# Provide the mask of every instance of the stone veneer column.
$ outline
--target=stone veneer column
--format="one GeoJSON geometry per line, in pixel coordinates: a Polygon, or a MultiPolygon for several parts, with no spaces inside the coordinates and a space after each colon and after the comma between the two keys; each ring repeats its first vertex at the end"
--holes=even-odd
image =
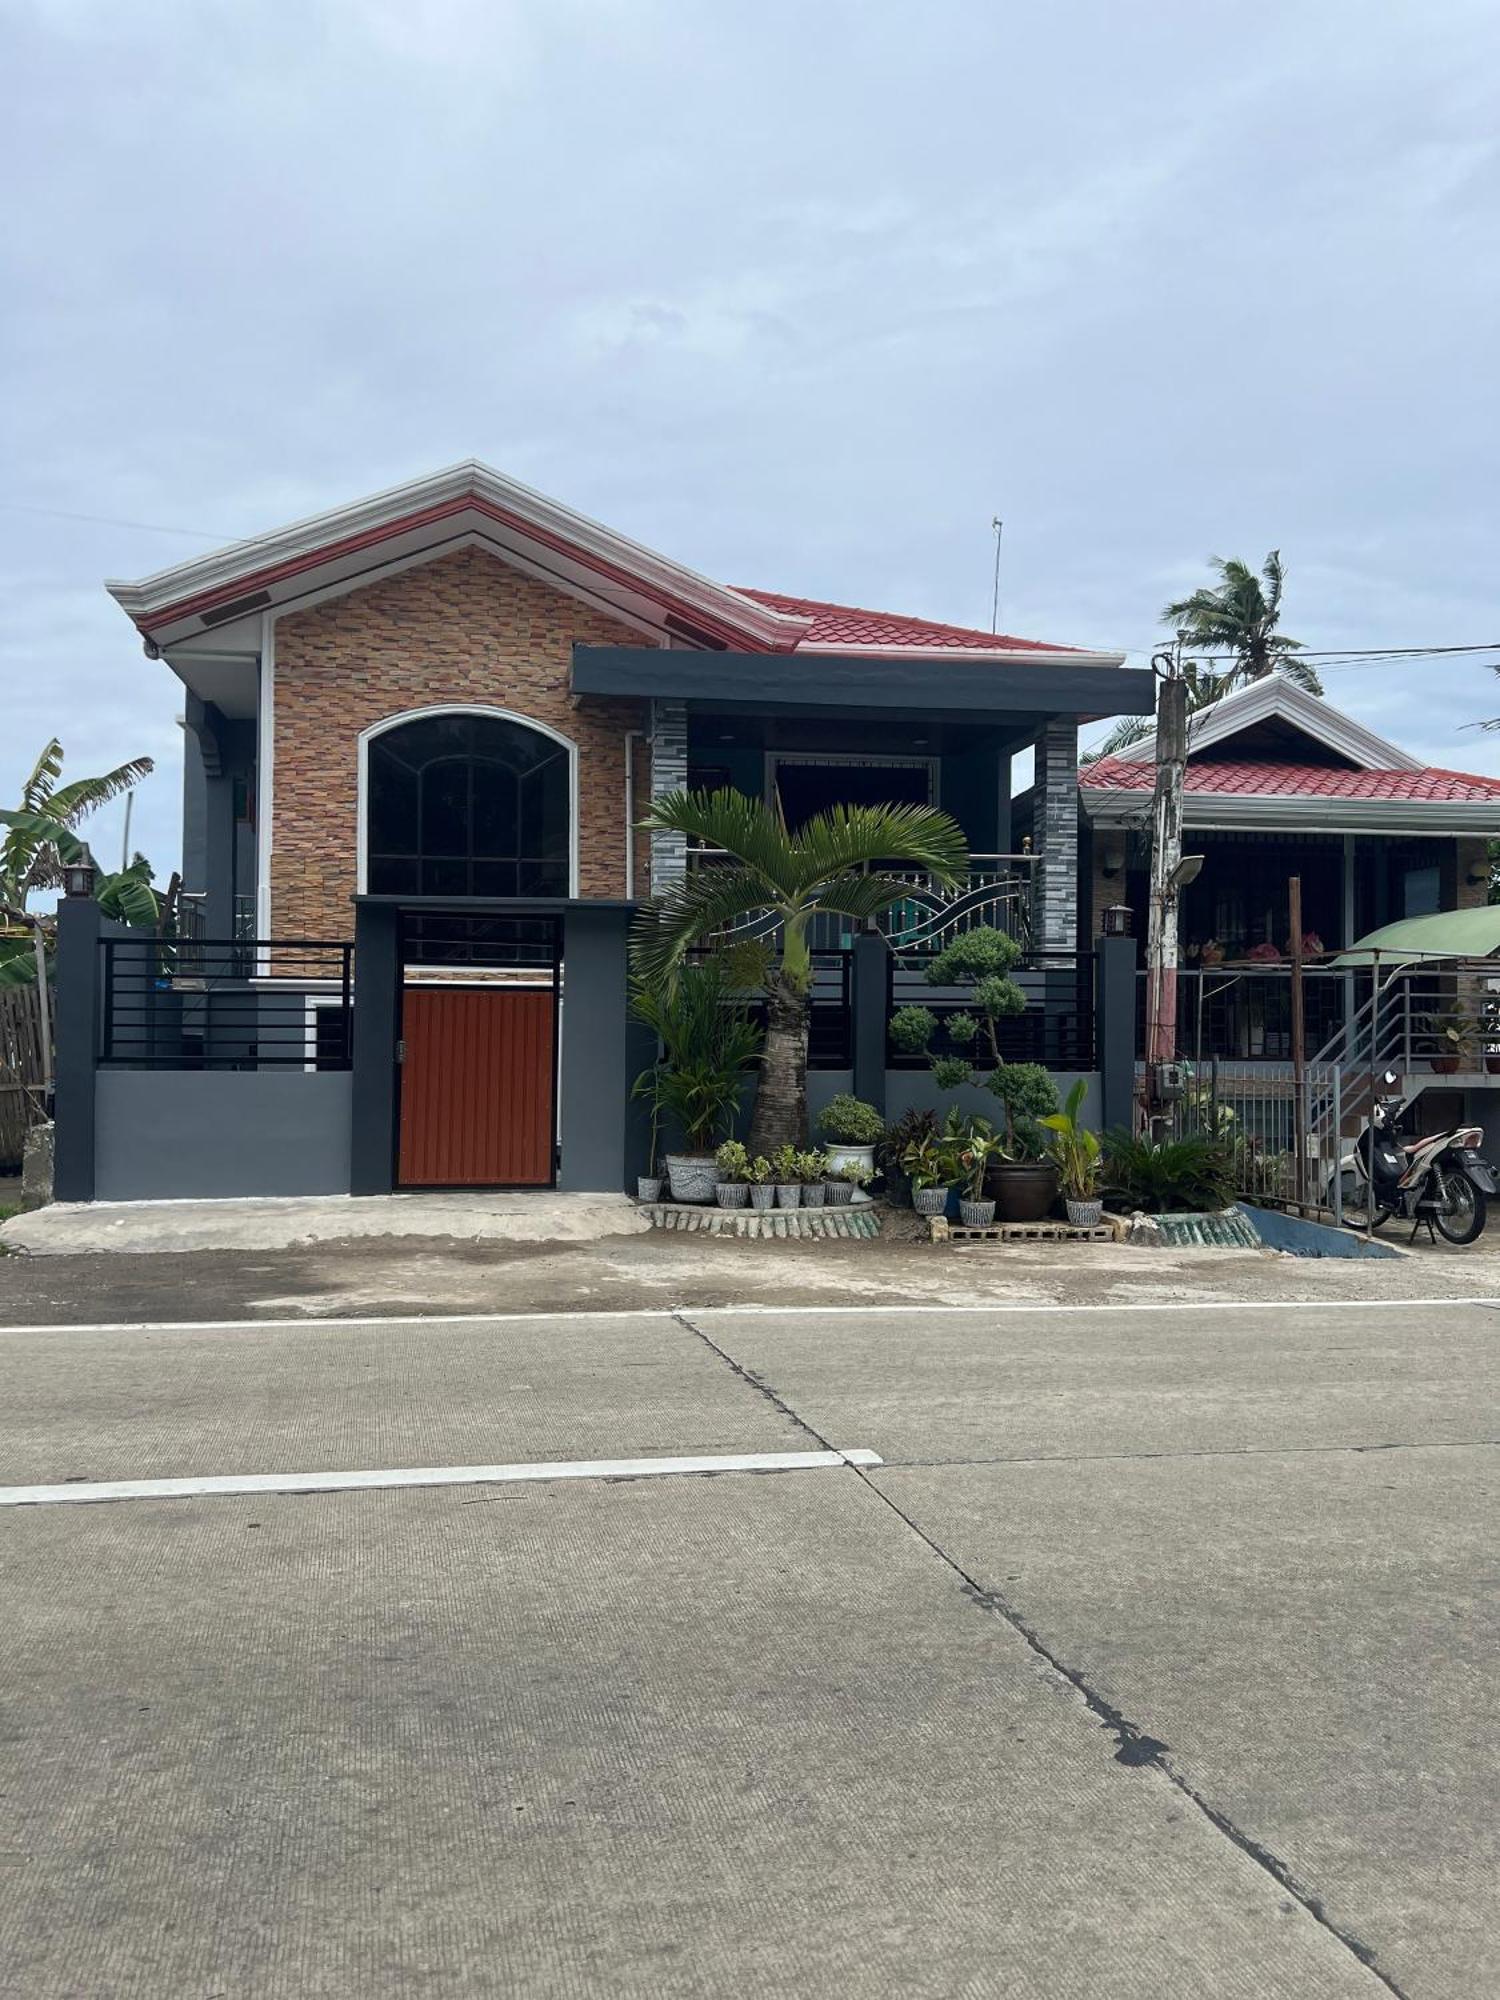
{"type": "Polygon", "coordinates": [[[1070,951],[1078,947],[1078,732],[1076,718],[1059,716],[1048,719],[1035,744],[1034,847],[1037,852],[1035,939],[1039,950],[1070,951]]]}
{"type": "MultiPolygon", "coordinates": [[[[653,801],[669,793],[686,790],[688,781],[687,704],[681,700],[652,698],[650,705],[650,786],[653,801]]],[[[681,833],[653,831],[650,837],[650,887],[654,895],[686,874],[687,837],[681,833]]]]}

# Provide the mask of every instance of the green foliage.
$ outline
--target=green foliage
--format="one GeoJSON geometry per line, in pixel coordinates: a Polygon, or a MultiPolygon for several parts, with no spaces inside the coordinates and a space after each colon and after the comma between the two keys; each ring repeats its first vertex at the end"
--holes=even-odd
{"type": "Polygon", "coordinates": [[[908,1149],[925,1137],[937,1138],[938,1122],[935,1112],[926,1107],[909,1109],[889,1126],[883,1138],[877,1142],[876,1152],[877,1166],[888,1176],[904,1172],[902,1161],[908,1149]]]}
{"type": "Polygon", "coordinates": [[[793,1177],[806,1185],[816,1185],[823,1181],[828,1171],[828,1154],[822,1150],[813,1149],[796,1153],[795,1157],[797,1170],[793,1177]]]}
{"type": "Polygon", "coordinates": [[[1045,1135],[1038,1121],[1058,1111],[1059,1102],[1056,1086],[1050,1074],[1043,1066],[1031,1063],[1000,1065],[984,1079],[984,1087],[1004,1106],[1006,1117],[1006,1155],[1013,1160],[1041,1158],[1045,1149],[1045,1135]]]}
{"type": "Polygon", "coordinates": [[[132,925],[154,928],[160,920],[160,907],[157,896],[150,886],[153,872],[151,862],[138,852],[127,868],[98,879],[94,898],[105,915],[132,925]]]}
{"type": "Polygon", "coordinates": [[[61,887],[63,865],[86,858],[86,845],[77,836],[77,828],[98,808],[142,781],[154,769],[151,758],[136,758],[106,773],[62,785],[63,750],[55,737],[45,746],[24,784],[18,809],[0,813],[0,821],[8,830],[0,846],[0,900],[23,910],[34,891],[61,887]]]}
{"type": "Polygon", "coordinates": [[[658,1059],[635,1080],[634,1094],[651,1098],[656,1118],[665,1117],[677,1127],[690,1150],[704,1151],[734,1123],[745,1073],[760,1053],[762,1035],[737,993],[723,959],[716,957],[680,966],[674,978],[660,985],[638,978],[632,984],[632,1014],[656,1032],[661,1047],[658,1059]]]}
{"type": "Polygon", "coordinates": [[[874,1145],[881,1137],[885,1129],[883,1117],[874,1106],[847,1093],[838,1093],[824,1108],[817,1121],[819,1131],[827,1138],[844,1145],[874,1145]]]}
{"type": "Polygon", "coordinates": [[[888,1035],[891,1046],[900,1053],[914,1055],[925,1053],[936,1033],[937,1019],[930,1009],[910,1004],[899,1009],[891,1016],[888,1026],[888,1035]]]}
{"type": "Polygon", "coordinates": [[[1232,1150],[1223,1142],[1202,1134],[1160,1141],[1118,1130],[1105,1136],[1105,1187],[1125,1206],[1151,1213],[1214,1211],[1228,1206],[1236,1192],[1232,1150]]]}
{"type": "Polygon", "coordinates": [[[771,1177],[772,1171],[771,1164],[764,1155],[756,1155],[748,1161],[745,1178],[749,1184],[756,1186],[764,1185],[771,1177]]]}
{"type": "Polygon", "coordinates": [[[1024,993],[1014,980],[1000,975],[989,975],[975,982],[972,1001],[987,1022],[1002,1018],[1018,1016],[1024,1012],[1026,1004],[1024,993]]]}
{"type": "Polygon", "coordinates": [[[914,1140],[904,1150],[900,1163],[913,1191],[950,1184],[953,1167],[953,1148],[934,1131],[914,1140]]]}
{"type": "Polygon", "coordinates": [[[1011,936],[990,926],[977,926],[956,936],[931,961],[925,975],[930,983],[942,986],[958,985],[1010,972],[1022,957],[1021,947],[1011,936]]]}
{"type": "Polygon", "coordinates": [[[934,1082],[939,1090],[950,1091],[959,1088],[969,1080],[972,1073],[970,1059],[965,1056],[939,1056],[932,1060],[931,1069],[934,1082]]]}
{"type": "Polygon", "coordinates": [[[784,1144],[774,1150],[770,1157],[771,1172],[777,1185],[789,1185],[801,1181],[800,1164],[802,1156],[799,1150],[789,1144],[784,1144]]]}
{"type": "MultiPolygon", "coordinates": [[[[983,1198],[984,1184],[990,1162],[1004,1157],[1003,1141],[990,1130],[972,1130],[958,1150],[957,1158],[964,1177],[963,1186],[968,1199],[977,1201],[983,1198]]],[[[976,1125],[982,1125],[984,1121],[976,1121],[976,1125]]]]}
{"type": "Polygon", "coordinates": [[[830,1177],[847,1183],[856,1188],[864,1188],[873,1179],[873,1175],[869,1169],[856,1163],[851,1162],[844,1165],[833,1172],[830,1177]]]}
{"type": "Polygon", "coordinates": [[[716,1150],[715,1163],[722,1180],[731,1183],[743,1183],[749,1180],[750,1159],[745,1146],[737,1140],[730,1139],[722,1143],[716,1150]]]}
{"type": "Polygon", "coordinates": [[[972,1044],[979,1032],[979,1020],[966,1010],[947,1016],[943,1023],[944,1032],[949,1042],[956,1047],[967,1047],[972,1044]]]}
{"type": "Polygon", "coordinates": [[[1041,1116],[1037,1122],[1051,1134],[1046,1143],[1046,1151],[1058,1167],[1064,1193],[1076,1200],[1089,1200],[1095,1195],[1100,1173],[1102,1148],[1098,1136],[1080,1123],[1081,1108],[1087,1091],[1086,1081],[1080,1077],[1073,1085],[1061,1111],[1041,1116]]]}

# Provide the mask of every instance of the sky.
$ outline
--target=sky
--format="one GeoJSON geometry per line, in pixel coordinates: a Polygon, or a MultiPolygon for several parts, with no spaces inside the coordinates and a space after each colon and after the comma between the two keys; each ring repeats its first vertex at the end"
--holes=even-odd
{"type": "MultiPolygon", "coordinates": [[[[1150,658],[1163,603],[1205,582],[1208,556],[1285,557],[1285,629],[1316,649],[1499,642],[1500,11],[1488,0],[1373,6],[1337,0],[1051,0],[860,0],[0,0],[0,73],[6,78],[0,268],[0,798],[9,802],[46,738],[61,736],[73,776],[149,753],[132,834],[164,877],[179,856],[180,687],[102,590],[104,577],[131,578],[471,455],[721,580],[988,626],[994,515],[1004,517],[1001,629],[1150,658]]],[[[1500,710],[1500,682],[1478,663],[1331,671],[1329,697],[1429,762],[1500,772],[1500,739],[1464,726],[1500,710]]],[[[90,828],[102,860],[118,859],[120,806],[90,828]]]]}

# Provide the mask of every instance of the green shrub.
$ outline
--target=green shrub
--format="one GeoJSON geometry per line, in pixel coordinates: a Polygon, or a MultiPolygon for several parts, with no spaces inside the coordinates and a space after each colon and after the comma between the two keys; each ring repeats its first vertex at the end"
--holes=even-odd
{"type": "Polygon", "coordinates": [[[1046,1137],[1039,1120],[1058,1111],[1059,1099],[1055,1083],[1049,1071],[1035,1063],[1011,1063],[999,1066],[984,1078],[984,1087],[1004,1106],[1006,1122],[1006,1156],[1012,1160],[1040,1160],[1045,1154],[1046,1137]]]}
{"type": "Polygon", "coordinates": [[[937,1023],[936,1017],[929,1009],[919,1006],[906,1006],[897,1010],[890,1018],[888,1032],[891,1046],[901,1054],[918,1055],[926,1051],[936,1031],[937,1023]]]}
{"type": "Polygon", "coordinates": [[[817,1121],[818,1129],[824,1137],[844,1145],[873,1145],[879,1141],[885,1130],[884,1120],[874,1106],[846,1092],[834,1096],[820,1114],[817,1121]]]}
{"type": "Polygon", "coordinates": [[[968,1058],[961,1056],[942,1056],[933,1058],[931,1068],[934,1083],[939,1090],[949,1091],[959,1088],[971,1078],[971,1066],[968,1058]]]}
{"type": "Polygon", "coordinates": [[[1233,1201],[1236,1190],[1232,1150],[1221,1141],[1201,1135],[1158,1141],[1117,1130],[1106,1135],[1104,1179],[1107,1190],[1122,1205],[1150,1213],[1197,1212],[1223,1209],[1233,1201]]]}

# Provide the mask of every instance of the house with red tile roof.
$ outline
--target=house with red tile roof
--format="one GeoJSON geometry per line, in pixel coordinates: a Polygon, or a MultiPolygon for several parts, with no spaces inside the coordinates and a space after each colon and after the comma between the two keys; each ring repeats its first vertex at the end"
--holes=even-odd
{"type": "MultiPolygon", "coordinates": [[[[630,1080],[642,1063],[627,1022],[624,937],[634,902],[712,858],[638,824],[653,795],[725,784],[778,804],[793,825],[836,803],[928,801],[949,811],[967,835],[975,872],[964,909],[1013,924],[1068,984],[1068,1006],[1049,1006],[1039,970],[1025,1051],[1060,1068],[1093,1071],[1091,1002],[1079,1003],[1078,726],[1152,708],[1153,682],[1115,654],[758,588],[733,588],[472,460],[110,589],[154,663],[182,683],[186,748],[182,882],[194,973],[178,949],[165,969],[140,940],[100,938],[108,975],[93,1047],[97,1077],[86,1171],[77,1120],[59,1119],[60,1185],[102,1194],[369,1191],[405,1186],[548,1185],[619,1189],[639,1135],[626,1127],[630,1080]],[[1023,839],[1012,808],[1011,766],[1025,752],[1034,770],[1023,839]]],[[[858,942],[849,925],[824,939],[828,1001],[815,1012],[815,1098],[852,1080],[877,1099],[885,1093],[883,1034],[854,1045],[848,973],[858,942]]],[[[930,901],[919,884],[898,921],[919,929],[930,901]]],[[[888,993],[883,969],[866,980],[883,1021],[888,993]]]]}
{"type": "MultiPolygon", "coordinates": [[[[1185,850],[1205,857],[1200,875],[1183,890],[1179,911],[1186,970],[1230,960],[1287,944],[1287,882],[1293,874],[1301,879],[1305,930],[1331,952],[1398,918],[1481,905],[1487,900],[1490,875],[1487,841],[1500,835],[1500,779],[1432,767],[1280,675],[1241,688],[1191,719],[1184,799],[1185,850]]],[[[1129,905],[1138,937],[1145,935],[1154,749],[1150,739],[1081,767],[1082,862],[1093,931],[1111,905],[1129,905]]],[[[1210,1047],[1207,1052],[1227,1056],[1286,1055],[1284,1024],[1254,1046],[1210,1047]]],[[[1337,1018],[1342,999],[1327,985],[1327,1022],[1310,1021],[1311,1047],[1337,1018]]]]}

